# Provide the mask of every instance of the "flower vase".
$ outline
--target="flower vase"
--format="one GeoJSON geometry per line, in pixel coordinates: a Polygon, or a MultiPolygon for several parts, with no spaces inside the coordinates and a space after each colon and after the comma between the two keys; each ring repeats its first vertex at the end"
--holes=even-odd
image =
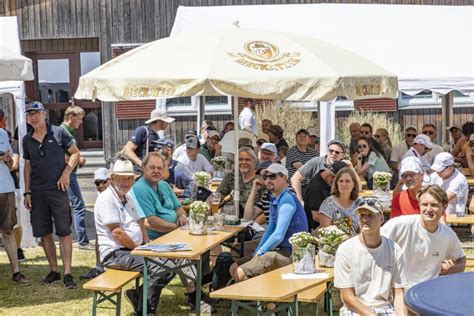
{"type": "Polygon", "coordinates": [[[206,213],[195,213],[191,211],[189,213],[188,223],[189,229],[189,234],[194,235],[206,235],[207,233],[207,224],[208,214],[206,213]]]}
{"type": "Polygon", "coordinates": [[[306,247],[293,246],[292,249],[293,273],[297,274],[311,274],[316,272],[315,259],[315,246],[311,244],[306,247]]]}
{"type": "Polygon", "coordinates": [[[321,250],[319,250],[318,253],[319,265],[322,267],[334,267],[335,257],[335,255],[331,254],[329,254],[321,250]]]}
{"type": "Polygon", "coordinates": [[[224,170],[225,169],[221,166],[220,166],[216,168],[214,175],[214,179],[219,180],[223,180],[225,175],[224,170]]]}
{"type": "Polygon", "coordinates": [[[374,195],[381,201],[386,201],[390,200],[390,182],[378,182],[374,181],[374,195]]]}

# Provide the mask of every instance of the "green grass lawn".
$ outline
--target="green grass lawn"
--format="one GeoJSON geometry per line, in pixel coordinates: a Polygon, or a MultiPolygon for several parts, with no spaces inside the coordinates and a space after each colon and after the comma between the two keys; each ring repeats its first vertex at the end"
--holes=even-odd
{"type": "MultiPolygon", "coordinates": [[[[50,270],[41,247],[25,249],[26,261],[21,264],[21,270],[33,282],[32,286],[24,287],[16,285],[11,279],[11,272],[6,253],[0,247],[0,315],[26,315],[30,316],[51,315],[91,315],[92,293],[81,288],[84,281],[79,280],[79,275],[84,273],[95,264],[94,251],[73,250],[73,275],[78,285],[78,290],[66,290],[61,282],[47,286],[41,285],[41,281],[50,270]]],[[[162,294],[157,314],[178,315],[189,315],[190,311],[184,293],[184,289],[177,277],[165,289],[162,294]]],[[[474,257],[474,244],[468,240],[468,229],[456,229],[464,246],[469,246],[466,250],[466,256],[474,257]]],[[[216,306],[220,315],[228,315],[230,311],[230,303],[226,301],[219,301],[216,306]]],[[[105,303],[103,307],[98,309],[98,315],[115,315],[111,304],[105,303]]],[[[132,313],[131,307],[123,298],[122,303],[122,315],[128,315],[132,313]]],[[[341,305],[337,289],[334,293],[334,311],[338,310],[341,305]]],[[[311,313],[310,305],[302,304],[300,311],[303,316],[311,313]]],[[[322,312],[322,304],[320,304],[320,312],[322,312]]],[[[250,315],[245,312],[241,315],[250,315]]]]}

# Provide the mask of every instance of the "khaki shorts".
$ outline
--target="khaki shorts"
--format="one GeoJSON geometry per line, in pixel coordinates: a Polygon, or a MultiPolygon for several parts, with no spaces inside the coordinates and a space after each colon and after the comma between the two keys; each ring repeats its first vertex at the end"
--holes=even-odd
{"type": "Polygon", "coordinates": [[[282,267],[288,265],[292,262],[291,257],[287,253],[278,250],[274,251],[270,251],[260,256],[255,256],[245,263],[239,266],[244,272],[247,277],[251,278],[282,267]]]}
{"type": "Polygon", "coordinates": [[[7,193],[0,193],[0,230],[11,230],[17,223],[16,207],[16,203],[15,192],[11,192],[7,193]]]}

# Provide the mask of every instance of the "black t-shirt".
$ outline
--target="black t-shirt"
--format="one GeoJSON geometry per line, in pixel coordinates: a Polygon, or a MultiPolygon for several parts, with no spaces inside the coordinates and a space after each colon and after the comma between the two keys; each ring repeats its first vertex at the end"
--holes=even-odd
{"type": "Polygon", "coordinates": [[[149,145],[148,152],[153,152],[156,148],[159,137],[157,133],[154,130],[147,126],[141,126],[135,129],[130,139],[137,147],[135,153],[139,159],[143,159],[146,155],[147,149],[146,150],[147,139],[149,136],[149,145]]]}
{"type": "Polygon", "coordinates": [[[311,211],[318,211],[322,203],[326,198],[330,196],[331,187],[324,181],[319,172],[316,176],[311,179],[306,187],[305,195],[303,196],[305,212],[307,216],[309,228],[312,229],[318,228],[319,224],[313,220],[311,211]]]}

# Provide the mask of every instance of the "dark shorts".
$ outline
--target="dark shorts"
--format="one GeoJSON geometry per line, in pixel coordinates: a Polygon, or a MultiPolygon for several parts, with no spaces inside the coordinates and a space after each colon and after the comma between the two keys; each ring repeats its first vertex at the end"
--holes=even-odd
{"type": "Polygon", "coordinates": [[[49,190],[45,191],[34,191],[31,195],[32,208],[31,213],[31,221],[34,237],[43,237],[53,233],[53,221],[56,234],[62,238],[71,234],[71,225],[72,221],[68,191],[65,192],[57,190],[49,190]]]}
{"type": "Polygon", "coordinates": [[[15,192],[11,192],[7,193],[0,193],[0,231],[4,231],[13,229],[13,228],[17,223],[16,207],[16,203],[15,192]]]}

